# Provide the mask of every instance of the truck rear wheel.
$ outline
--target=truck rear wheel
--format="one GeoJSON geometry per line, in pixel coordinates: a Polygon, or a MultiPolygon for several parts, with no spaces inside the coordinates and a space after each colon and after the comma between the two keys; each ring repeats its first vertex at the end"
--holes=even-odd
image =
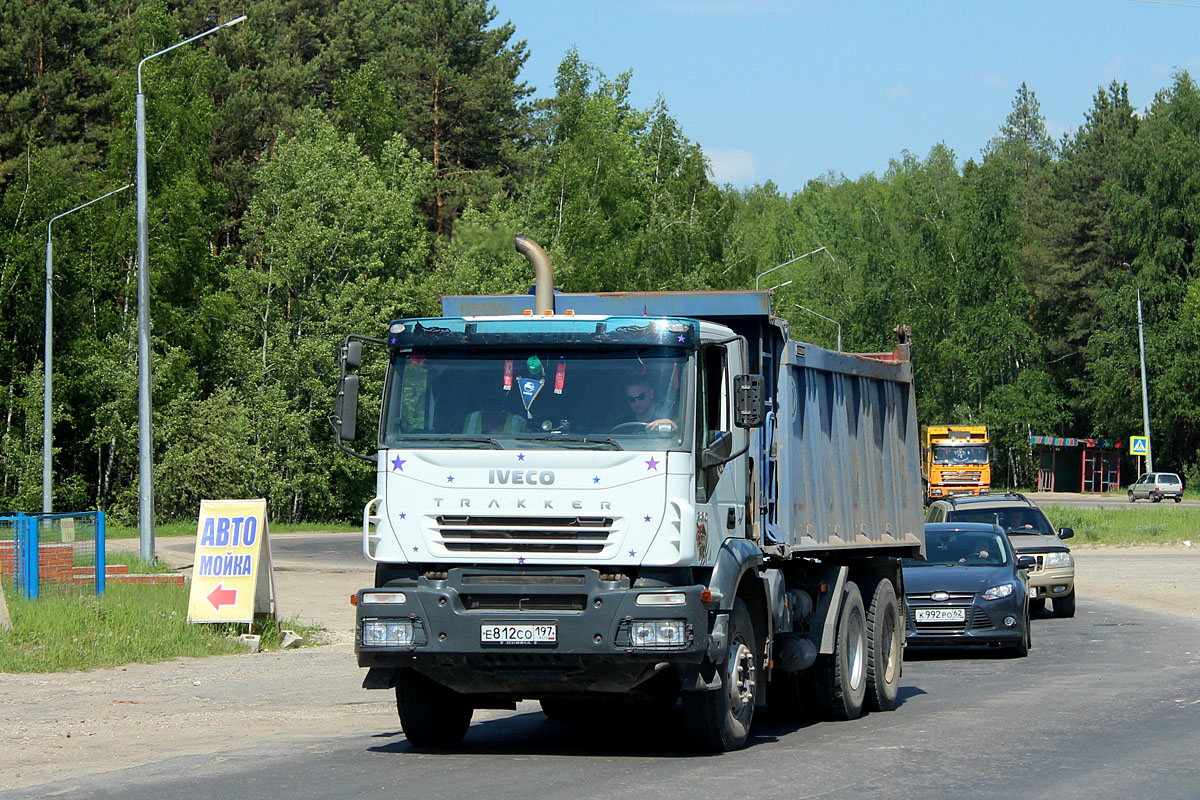
{"type": "Polygon", "coordinates": [[[903,661],[903,649],[898,603],[894,587],[890,580],[882,579],[875,587],[867,614],[867,689],[865,701],[869,711],[889,711],[895,709],[903,661]]]}
{"type": "Polygon", "coordinates": [[[396,696],[398,713],[405,736],[415,748],[443,748],[456,746],[460,743],[469,727],[474,708],[465,697],[411,669],[400,669],[397,674],[396,696]]]}
{"type": "Polygon", "coordinates": [[[858,718],[863,712],[867,686],[867,644],[865,612],[860,590],[854,582],[848,582],[844,590],[836,627],[834,653],[818,655],[814,665],[815,701],[822,716],[828,719],[842,721],[858,718]]]}
{"type": "Polygon", "coordinates": [[[729,616],[728,654],[724,664],[719,665],[721,689],[713,691],[687,692],[682,695],[685,733],[700,748],[716,752],[729,751],[743,748],[747,740],[755,708],[756,685],[758,677],[758,648],[750,615],[745,603],[738,597],[729,616]]]}

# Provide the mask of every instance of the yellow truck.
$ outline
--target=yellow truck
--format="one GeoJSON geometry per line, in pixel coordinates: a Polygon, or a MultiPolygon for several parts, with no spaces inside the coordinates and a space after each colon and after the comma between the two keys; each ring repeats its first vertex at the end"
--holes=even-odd
{"type": "Polygon", "coordinates": [[[987,426],[982,425],[921,425],[921,450],[922,480],[926,504],[938,499],[956,495],[980,495],[989,493],[991,483],[990,450],[987,426]]]}

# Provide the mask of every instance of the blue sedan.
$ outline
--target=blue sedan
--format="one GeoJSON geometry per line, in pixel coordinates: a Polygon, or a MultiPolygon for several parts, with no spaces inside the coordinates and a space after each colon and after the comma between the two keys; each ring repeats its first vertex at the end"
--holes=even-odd
{"type": "Polygon", "coordinates": [[[903,576],[905,591],[907,644],[942,647],[977,646],[1004,647],[1017,657],[1027,656],[1031,645],[1029,594],[1026,571],[1033,559],[1028,556],[1018,557],[1003,530],[991,523],[929,523],[925,525],[926,560],[903,559],[903,576]]]}

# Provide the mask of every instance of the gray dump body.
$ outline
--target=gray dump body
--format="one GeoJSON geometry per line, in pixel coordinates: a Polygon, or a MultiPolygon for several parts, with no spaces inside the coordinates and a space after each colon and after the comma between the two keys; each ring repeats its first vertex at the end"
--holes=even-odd
{"type": "MultiPolygon", "coordinates": [[[[910,347],[901,341],[891,353],[847,354],[789,340],[786,321],[770,316],[768,292],[687,292],[560,294],[555,297],[558,314],[569,310],[579,315],[683,316],[721,323],[748,340],[751,372],[764,375],[768,414],[767,425],[752,431],[750,450],[754,463],[754,498],[759,544],[773,555],[842,558],[915,555],[923,546],[919,449],[910,347]]],[[[518,315],[533,310],[534,296],[466,296],[443,298],[443,313],[448,316],[518,315]]]]}

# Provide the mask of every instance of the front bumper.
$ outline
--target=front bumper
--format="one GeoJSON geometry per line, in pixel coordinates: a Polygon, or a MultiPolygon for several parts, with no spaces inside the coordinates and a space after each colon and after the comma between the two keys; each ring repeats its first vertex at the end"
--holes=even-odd
{"type": "Polygon", "coordinates": [[[981,646],[997,644],[1018,644],[1025,635],[1025,612],[1024,598],[1016,596],[995,601],[976,600],[972,602],[933,602],[919,596],[906,596],[906,646],[950,647],[981,646]],[[932,608],[962,608],[964,619],[960,622],[917,623],[917,609],[932,608]],[[1013,617],[1016,623],[1010,627],[1003,623],[1005,617],[1013,617]]]}
{"type": "Polygon", "coordinates": [[[1074,589],[1074,566],[1050,568],[1035,572],[1031,570],[1028,576],[1028,581],[1031,599],[1043,600],[1066,596],[1072,593],[1074,589]]]}
{"type": "Polygon", "coordinates": [[[627,692],[669,666],[676,668],[684,685],[697,682],[706,654],[716,658],[722,645],[725,615],[701,602],[702,585],[631,588],[627,579],[603,581],[598,571],[589,569],[538,569],[491,566],[453,568],[442,579],[419,578],[416,585],[361,590],[358,595],[355,648],[359,666],[382,670],[411,667],[459,693],[535,697],[571,692],[627,692]],[[484,625],[554,625],[556,642],[545,644],[489,644],[481,641],[484,625]],[[628,634],[631,624],[639,620],[678,620],[686,628],[680,644],[661,647],[635,647],[628,634]],[[413,644],[383,646],[363,643],[363,621],[408,620],[414,624],[413,644]],[[639,594],[681,594],[683,604],[649,606],[636,604],[639,594]],[[405,603],[365,603],[364,592],[404,592],[405,603]]]}

